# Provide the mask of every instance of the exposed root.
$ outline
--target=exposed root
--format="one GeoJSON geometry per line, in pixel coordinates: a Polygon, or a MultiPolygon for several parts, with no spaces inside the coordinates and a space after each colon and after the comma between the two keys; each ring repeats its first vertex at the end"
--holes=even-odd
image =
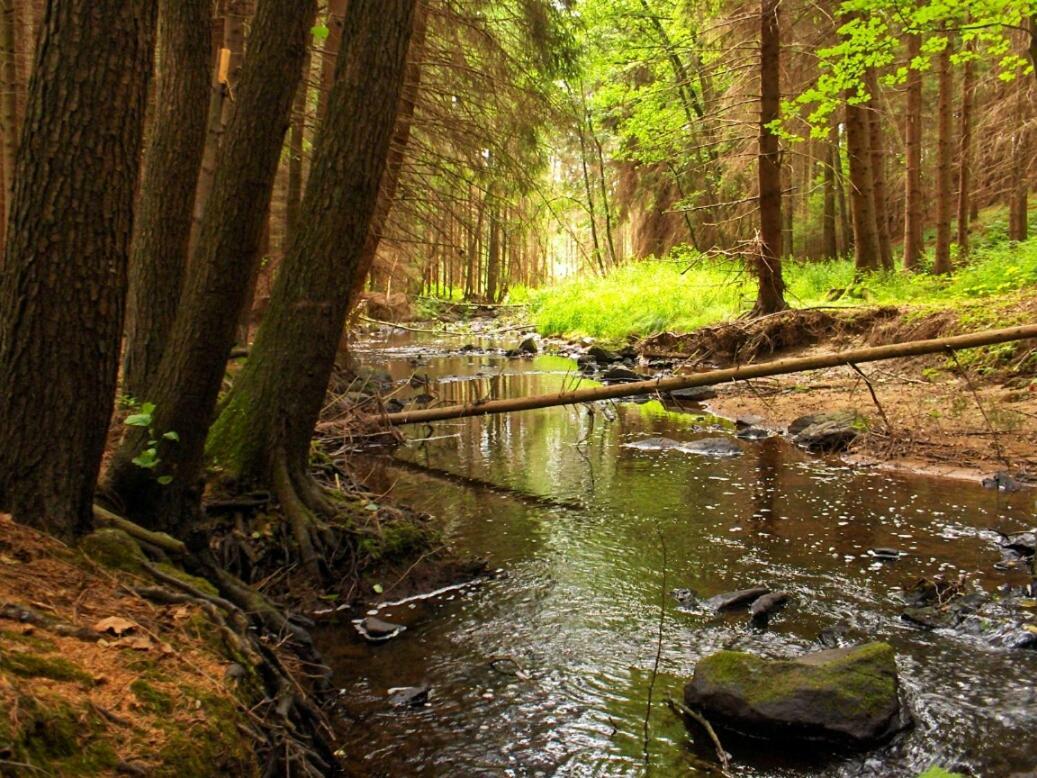
{"type": "Polygon", "coordinates": [[[297,491],[288,469],[284,452],[280,453],[274,457],[273,472],[274,490],[292,530],[293,536],[298,547],[301,559],[308,572],[318,580],[323,578],[314,541],[314,535],[319,527],[317,517],[303,501],[297,491]]]}

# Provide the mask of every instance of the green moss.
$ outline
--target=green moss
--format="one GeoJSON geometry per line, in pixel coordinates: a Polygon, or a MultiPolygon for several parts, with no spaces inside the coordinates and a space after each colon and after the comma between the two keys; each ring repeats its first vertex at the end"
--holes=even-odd
{"type": "Polygon", "coordinates": [[[181,569],[173,565],[166,563],[157,563],[154,567],[165,574],[189,585],[211,596],[218,596],[219,592],[215,586],[206,579],[190,575],[181,569]]]}
{"type": "Polygon", "coordinates": [[[137,542],[121,529],[106,528],[94,532],[82,539],[79,546],[85,554],[99,564],[109,568],[139,574],[144,573],[143,566],[147,561],[137,542]]]}
{"type": "Polygon", "coordinates": [[[10,761],[33,765],[44,774],[77,776],[107,774],[116,766],[118,759],[112,746],[101,738],[104,728],[103,722],[91,711],[76,709],[61,701],[24,696],[18,699],[17,728],[12,728],[9,721],[2,722],[5,729],[0,729],[0,747],[11,754],[10,761]]]}
{"type": "MultiPolygon", "coordinates": [[[[787,698],[804,689],[833,692],[827,697],[834,713],[851,711],[863,714],[879,712],[885,709],[896,694],[895,674],[883,670],[895,667],[892,647],[885,643],[870,643],[840,657],[817,665],[801,661],[775,661],[738,651],[722,651],[701,660],[696,670],[716,685],[736,688],[752,707],[764,706],[771,702],[787,698]]],[[[826,697],[818,695],[817,705],[826,697]]]]}
{"type": "Polygon", "coordinates": [[[159,690],[143,679],[139,679],[131,683],[130,688],[144,709],[150,712],[158,714],[168,714],[172,712],[174,705],[172,698],[167,694],[159,690]]]}
{"type": "Polygon", "coordinates": [[[189,687],[183,687],[183,695],[193,701],[192,707],[197,706],[196,716],[204,719],[204,726],[195,726],[187,730],[179,726],[170,726],[166,731],[168,740],[158,755],[161,766],[152,774],[174,778],[185,776],[220,775],[251,776],[259,773],[250,742],[237,727],[240,714],[232,700],[189,687]]]}
{"type": "Polygon", "coordinates": [[[0,657],[0,669],[6,670],[15,675],[28,678],[39,677],[65,682],[77,682],[91,687],[94,682],[92,677],[78,666],[62,658],[43,657],[36,654],[25,652],[4,652],[0,657]]]}
{"type": "Polygon", "coordinates": [[[33,635],[20,633],[7,630],[0,630],[0,644],[4,641],[9,641],[29,648],[36,651],[48,652],[55,651],[57,647],[51,640],[33,635]]]}
{"type": "Polygon", "coordinates": [[[936,766],[932,766],[918,776],[917,778],[966,778],[962,774],[948,771],[942,767],[936,766]]]}

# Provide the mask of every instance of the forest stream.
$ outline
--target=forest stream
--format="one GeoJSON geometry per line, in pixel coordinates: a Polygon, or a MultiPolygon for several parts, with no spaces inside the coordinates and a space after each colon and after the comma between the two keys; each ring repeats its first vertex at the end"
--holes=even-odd
{"type": "MultiPolygon", "coordinates": [[[[904,696],[915,717],[915,728],[883,747],[860,755],[821,748],[723,739],[737,776],[914,776],[934,764],[979,775],[1005,775],[1037,768],[1037,651],[1007,647],[996,639],[1000,624],[980,619],[980,629],[920,629],[901,618],[903,592],[921,578],[956,580],[963,572],[988,594],[1028,581],[1024,568],[1000,569],[999,533],[1018,532],[1033,525],[1033,492],[1002,493],[973,484],[850,468],[839,461],[805,455],[779,437],[750,441],[735,437],[733,425],[696,406],[670,408],[654,401],[548,409],[405,428],[409,442],[394,455],[411,466],[364,456],[353,463],[378,491],[392,487],[392,498],[443,518],[451,543],[463,555],[485,557],[498,576],[377,611],[377,617],[407,628],[392,640],[369,644],[351,623],[366,613],[347,610],[318,636],[344,702],[343,750],[359,775],[643,775],[646,705],[656,662],[648,757],[654,775],[687,775],[713,753],[708,741],[693,747],[683,724],[665,704],[666,697],[678,699],[699,658],[726,646],[779,657],[820,649],[819,634],[838,644],[885,640],[895,648],[904,696]],[[700,598],[757,585],[788,590],[793,600],[764,627],[752,626],[745,611],[717,615],[695,603],[700,598]],[[657,437],[685,442],[720,435],[737,447],[726,456],[709,456],[643,443],[657,437]],[[395,704],[389,689],[428,685],[425,704],[395,704]],[[881,560],[875,548],[896,549],[900,558],[881,560]],[[462,478],[419,472],[426,465],[462,478]]],[[[506,360],[490,341],[477,342],[479,351],[461,352],[460,343],[397,334],[356,344],[365,365],[386,370],[403,386],[413,374],[429,375],[431,393],[443,402],[555,392],[578,375],[574,361],[554,355],[506,360]]],[[[407,386],[402,397],[427,391],[407,386]]]]}

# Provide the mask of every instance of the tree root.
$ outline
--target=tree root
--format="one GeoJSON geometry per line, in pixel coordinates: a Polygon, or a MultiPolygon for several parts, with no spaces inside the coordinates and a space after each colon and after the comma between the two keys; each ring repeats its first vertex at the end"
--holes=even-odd
{"type": "Polygon", "coordinates": [[[318,580],[323,580],[323,575],[318,559],[314,537],[318,532],[318,519],[300,496],[290,475],[284,452],[280,452],[274,457],[273,472],[273,484],[276,495],[292,529],[293,536],[298,547],[302,561],[308,572],[318,580]]]}

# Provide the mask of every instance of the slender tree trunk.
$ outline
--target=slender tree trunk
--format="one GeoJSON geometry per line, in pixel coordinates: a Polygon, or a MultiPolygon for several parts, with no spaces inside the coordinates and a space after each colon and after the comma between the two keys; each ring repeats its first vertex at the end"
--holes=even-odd
{"type": "Polygon", "coordinates": [[[248,17],[252,0],[224,0],[224,24],[221,49],[217,53],[214,70],[207,124],[208,130],[199,173],[189,254],[193,256],[205,210],[212,191],[219,153],[233,109],[236,87],[241,74],[245,42],[245,22],[248,17]]]}
{"type": "MultiPolygon", "coordinates": [[[[848,102],[846,106],[846,130],[850,177],[849,185],[853,226],[855,265],[858,272],[877,270],[880,264],[880,257],[874,210],[873,176],[871,169],[871,159],[868,140],[868,120],[866,114],[867,108],[848,102]]],[[[847,97],[851,98],[856,94],[854,90],[847,97]]]]}
{"type": "Polygon", "coordinates": [[[829,134],[829,141],[826,146],[826,157],[824,161],[823,180],[822,256],[827,259],[833,259],[839,256],[837,237],[836,178],[836,167],[837,159],[835,145],[837,141],[837,129],[832,129],[829,134]]]}
{"type": "Polygon", "coordinates": [[[495,199],[491,206],[487,258],[487,282],[486,289],[487,301],[491,303],[497,302],[498,286],[501,272],[500,207],[499,202],[495,199]]]}
{"type": "Polygon", "coordinates": [[[938,135],[937,145],[936,228],[936,239],[933,269],[934,274],[945,274],[951,271],[950,247],[951,239],[952,183],[952,78],[950,58],[950,40],[936,59],[939,94],[937,123],[938,135]]]}
{"type": "Polygon", "coordinates": [[[130,516],[157,528],[178,531],[184,517],[197,508],[205,440],[263,232],[274,178],[316,8],[316,0],[260,0],[236,97],[237,107],[230,118],[188,274],[181,306],[150,391],[144,398],[155,405],[152,428],[158,437],[173,431],[179,440],[161,440],[156,451],[161,463],[154,469],[143,469],[131,461],[147,449],[148,431],[133,429],[127,434],[109,469],[109,484],[130,516]],[[158,481],[167,477],[173,480],[165,486],[158,481]]]}
{"type": "Polygon", "coordinates": [[[322,121],[326,111],[327,101],[335,76],[337,59],[341,48],[343,24],[343,20],[349,0],[329,0],[326,24],[328,28],[328,35],[325,41],[321,56],[320,90],[318,96],[317,116],[318,124],[322,121]]]}
{"type": "Polygon", "coordinates": [[[157,3],[114,0],[51,0],[41,24],[41,52],[29,91],[23,140],[17,154],[4,267],[0,279],[0,509],[9,511],[20,521],[68,539],[90,527],[92,498],[114,400],[126,289],[126,274],[148,83],[151,71],[157,3]]]}
{"type": "Polygon", "coordinates": [[[842,238],[842,242],[840,246],[840,256],[844,256],[850,253],[854,246],[853,233],[851,222],[850,208],[848,206],[844,182],[845,178],[842,154],[841,150],[842,142],[838,126],[837,125],[833,146],[835,176],[836,199],[839,215],[840,231],[842,238]]]}
{"type": "Polygon", "coordinates": [[[957,240],[959,255],[964,256],[969,253],[970,194],[972,173],[972,130],[974,103],[975,79],[974,61],[970,59],[965,63],[963,73],[961,114],[960,119],[960,137],[957,214],[957,240]]]}
{"type": "Polygon", "coordinates": [[[888,214],[888,202],[885,169],[885,145],[881,114],[879,108],[879,92],[878,81],[874,68],[869,68],[866,73],[866,86],[871,96],[866,113],[868,123],[874,203],[873,207],[876,223],[876,235],[880,266],[887,270],[893,270],[893,264],[888,214]]]}
{"type": "Polygon", "coordinates": [[[1016,111],[1017,128],[1013,140],[1013,145],[1009,217],[1009,239],[1017,241],[1026,240],[1028,235],[1028,194],[1029,184],[1027,174],[1030,161],[1029,154],[1029,140],[1026,124],[1030,115],[1028,95],[1031,83],[1020,80],[1016,85],[1017,106],[1016,111]]]}
{"type": "Polygon", "coordinates": [[[132,397],[145,396],[164,349],[177,312],[186,264],[198,174],[205,141],[207,115],[205,109],[210,80],[211,0],[159,0],[159,47],[161,59],[157,78],[155,112],[146,152],[135,221],[129,272],[129,286],[123,388],[132,397]]]}
{"type": "Polygon", "coordinates": [[[781,264],[782,252],[782,221],[781,156],[778,137],[770,128],[770,123],[778,119],[780,111],[780,31],[779,14],[780,0],[761,0],[761,52],[760,75],[761,94],[758,175],[760,218],[760,249],[755,261],[759,285],[757,298],[751,316],[767,315],[786,308],[781,264]]]}
{"type": "Polygon", "coordinates": [[[302,76],[293,107],[289,144],[288,175],[288,184],[286,208],[286,234],[289,241],[298,228],[303,187],[304,146],[308,97],[308,79],[310,68],[310,56],[308,52],[302,67],[302,76]]]}
{"type": "MultiPolygon", "coordinates": [[[[910,271],[917,268],[922,252],[922,220],[923,216],[921,182],[922,126],[922,76],[919,70],[909,66],[905,115],[905,191],[903,261],[904,269],[910,271]]],[[[917,35],[908,35],[907,40],[907,54],[909,63],[919,56],[921,51],[921,38],[917,35]]]]}
{"type": "Polygon", "coordinates": [[[309,512],[327,507],[310,484],[308,468],[310,441],[324,398],[348,309],[349,298],[376,208],[402,92],[416,3],[412,0],[351,0],[345,19],[343,48],[323,127],[318,136],[304,208],[312,217],[304,222],[288,250],[272,296],[270,307],[256,337],[250,358],[235,383],[209,439],[209,451],[216,463],[244,480],[272,485],[293,525],[304,561],[315,568],[315,540],[309,512]]]}

